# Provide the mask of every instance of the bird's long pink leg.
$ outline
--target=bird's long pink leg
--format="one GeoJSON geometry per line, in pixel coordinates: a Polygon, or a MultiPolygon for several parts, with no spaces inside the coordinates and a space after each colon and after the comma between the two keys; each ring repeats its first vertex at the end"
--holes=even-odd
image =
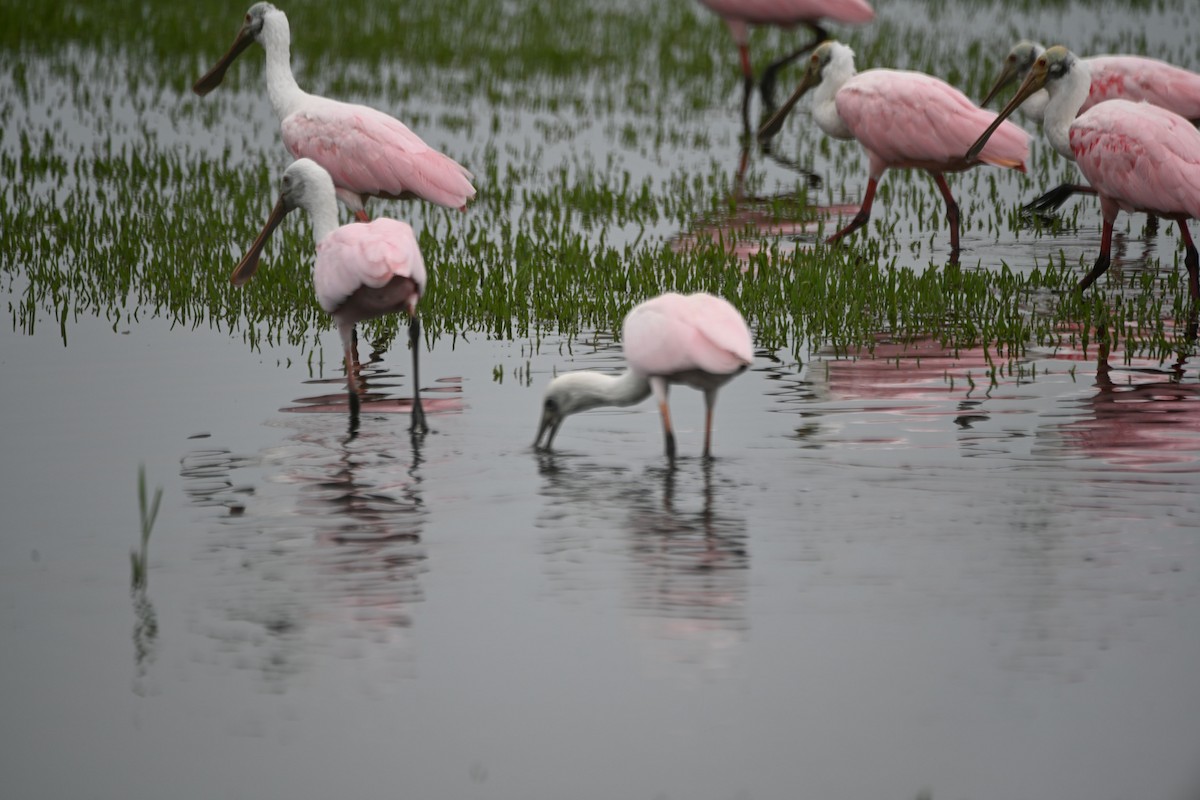
{"type": "Polygon", "coordinates": [[[878,178],[873,177],[869,180],[864,198],[859,211],[848,225],[826,239],[826,243],[833,244],[864,225],[869,219],[872,206],[878,183],[878,178]]]}
{"type": "Polygon", "coordinates": [[[355,362],[349,349],[345,349],[345,364],[347,380],[348,398],[349,405],[352,413],[357,414],[359,409],[360,401],[355,375],[355,362]]]}
{"type": "Polygon", "coordinates": [[[365,223],[370,221],[370,217],[365,211],[364,209],[360,209],[355,212],[355,216],[357,221],[365,223]]]}
{"type": "Polygon", "coordinates": [[[1107,215],[1103,222],[1101,249],[1096,262],[1091,271],[1081,281],[1078,288],[1082,291],[1086,289],[1107,270],[1110,264],[1110,252],[1114,220],[1108,219],[1107,215]]]}
{"type": "Polygon", "coordinates": [[[932,177],[943,196],[947,206],[947,221],[950,228],[951,242],[951,261],[956,263],[959,250],[960,216],[959,208],[942,173],[931,172],[932,177]]]}
{"type": "Polygon", "coordinates": [[[665,402],[660,402],[659,407],[663,424],[665,443],[665,451],[669,461],[673,463],[675,458],[676,449],[668,404],[665,402]]]}
{"type": "Polygon", "coordinates": [[[651,387],[658,402],[664,430],[665,449],[668,460],[673,464],[676,450],[668,403],[668,394],[669,388],[666,380],[660,377],[650,377],[651,387]]]}
{"type": "Polygon", "coordinates": [[[1185,263],[1189,276],[1189,294],[1193,301],[1200,300],[1200,255],[1196,248],[1185,220],[1177,220],[1177,226],[1184,241],[1186,253],[1185,258],[1185,263]]]}

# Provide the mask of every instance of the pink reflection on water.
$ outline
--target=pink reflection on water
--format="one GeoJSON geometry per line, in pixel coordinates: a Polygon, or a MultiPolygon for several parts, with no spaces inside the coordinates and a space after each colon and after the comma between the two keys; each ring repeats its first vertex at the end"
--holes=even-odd
{"type": "Polygon", "coordinates": [[[1182,352],[1175,362],[1166,366],[1156,359],[1128,357],[1122,352],[1110,353],[1108,339],[1102,336],[1096,358],[1095,393],[1075,403],[1086,415],[1057,429],[1066,447],[1113,465],[1135,470],[1194,470],[1200,467],[1200,382],[1194,372],[1189,378],[1186,368],[1196,338],[1194,326],[1184,338],[1182,352]]]}
{"type": "MultiPolygon", "coordinates": [[[[803,204],[800,193],[786,193],[767,196],[750,194],[745,189],[745,180],[750,164],[750,150],[743,149],[740,154],[732,191],[722,204],[721,211],[698,216],[689,231],[681,232],[670,240],[670,247],[677,252],[691,252],[700,248],[718,247],[747,263],[756,255],[766,249],[787,252],[798,249],[811,249],[819,242],[818,237],[828,222],[851,217],[859,211],[859,205],[841,204],[825,206],[803,204]]],[[[808,174],[798,166],[772,157],[787,168],[802,174],[808,174]]],[[[816,181],[810,175],[810,184],[816,181]]]]}

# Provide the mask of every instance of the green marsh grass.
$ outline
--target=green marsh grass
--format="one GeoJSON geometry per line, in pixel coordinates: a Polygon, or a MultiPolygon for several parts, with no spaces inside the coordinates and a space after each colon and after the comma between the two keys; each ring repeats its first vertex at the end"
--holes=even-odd
{"type": "MultiPolygon", "coordinates": [[[[748,205],[769,222],[814,223],[813,206],[855,203],[866,181],[865,162],[857,145],[830,142],[802,112],[791,119],[776,143],[779,154],[821,175],[820,188],[757,153],[738,189],[740,80],[733,45],[723,25],[692,1],[536,4],[467,0],[448,14],[440,4],[381,5],[352,0],[342,3],[281,2],[292,21],[294,67],[305,88],[387,109],[473,170],[481,193],[465,214],[414,203],[374,203],[371,211],[412,221],[433,276],[421,310],[428,339],[471,333],[532,342],[619,333],[621,318],[635,302],[663,291],[710,291],[730,297],[747,315],[761,348],[803,356],[820,347],[847,354],[869,353],[881,333],[897,340],[933,336],[948,347],[985,347],[1006,370],[1029,348],[1076,347],[1094,330],[1111,331],[1128,354],[1174,356],[1189,309],[1172,228],[1160,225],[1156,250],[1140,261],[1142,217],[1122,217],[1129,269],[1118,267],[1087,295],[1072,291],[1099,243],[1095,200],[1074,201],[1052,220],[1027,220],[1020,203],[1075,174],[1036,137],[1027,175],[981,168],[951,178],[969,244],[961,267],[947,266],[944,208],[929,179],[921,173],[888,172],[870,227],[839,248],[820,245],[818,235],[770,236],[736,217],[748,205]],[[720,233],[681,250],[670,243],[705,226],[720,233]],[[746,259],[732,253],[741,244],[755,251],[746,259]]],[[[247,4],[210,2],[152,8],[128,2],[35,4],[22,0],[0,10],[0,124],[0,240],[12,330],[28,334],[46,325],[58,328],[66,344],[72,321],[87,314],[123,327],[147,316],[227,331],[254,348],[287,344],[311,356],[329,321],[316,305],[309,280],[312,245],[306,221],[294,216],[269,246],[259,275],[243,290],[229,286],[228,273],[267,217],[287,158],[265,98],[260,49],[248,50],[211,97],[194,98],[189,85],[229,44],[247,4]]],[[[1010,41],[1060,24],[1068,3],[881,2],[878,23],[840,32],[858,51],[859,67],[900,66],[937,73],[977,98],[986,90],[1010,41]],[[1018,30],[1014,7],[1030,25],[1018,30]]],[[[1165,42],[1116,26],[1082,33],[1081,52],[1145,51],[1199,68],[1182,35],[1165,42]]],[[[1103,4],[1128,19],[1155,15],[1168,29],[1188,0],[1103,4]]],[[[752,41],[756,53],[782,52],[798,34],[759,30],[752,41]]],[[[386,343],[397,335],[398,319],[368,326],[366,336],[386,343]]]]}
{"type": "Polygon", "coordinates": [[[132,550],[130,554],[131,568],[131,589],[136,590],[144,590],[148,583],[148,544],[158,513],[162,496],[162,487],[156,488],[152,500],[148,496],[144,465],[139,465],[138,478],[138,493],[140,528],[140,546],[138,550],[132,550]]]}

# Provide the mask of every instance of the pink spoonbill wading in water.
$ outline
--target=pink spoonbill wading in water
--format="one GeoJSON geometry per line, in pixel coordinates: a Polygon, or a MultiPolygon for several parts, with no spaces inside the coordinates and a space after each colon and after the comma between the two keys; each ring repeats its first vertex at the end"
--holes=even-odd
{"type": "Polygon", "coordinates": [[[424,433],[428,430],[420,399],[418,361],[421,329],[416,307],[426,285],[426,268],[412,228],[406,223],[386,218],[338,227],[337,204],[334,186],[329,174],[311,159],[299,159],[284,172],[281,194],[263,229],[230,277],[233,284],[240,286],[252,278],[267,240],[288,213],[300,206],[310,215],[316,247],[313,282],[319,306],[333,317],[343,346],[351,413],[356,417],[359,403],[353,352],[354,327],[359,322],[402,311],[408,313],[412,366],[413,397],[411,431],[424,433]]]}
{"type": "MultiPolygon", "coordinates": [[[[1174,112],[1195,124],[1200,123],[1200,73],[1190,71],[1157,59],[1135,55],[1102,55],[1078,59],[1090,72],[1089,91],[1078,112],[1082,114],[1097,104],[1112,99],[1143,101],[1174,112]]],[[[1015,81],[1023,81],[1036,61],[1046,50],[1039,43],[1024,40],[1013,46],[1006,58],[1001,72],[991,89],[980,105],[985,106],[1006,86],[1015,81]]],[[[1074,193],[1096,194],[1092,187],[1076,184],[1062,184],[1039,197],[1026,207],[1030,210],[1044,212],[1057,209],[1074,193]]],[[[1021,106],[1022,114],[1038,123],[1042,123],[1049,95],[1046,89],[1040,89],[1030,95],[1021,106]]]]}
{"type": "Polygon", "coordinates": [[[534,445],[549,450],[561,424],[568,415],[603,406],[630,406],[654,394],[659,406],[664,431],[666,456],[674,462],[675,442],[668,405],[669,384],[684,384],[704,392],[706,411],[703,457],[711,457],[711,427],[717,390],[753,363],[752,336],[742,315],[725,299],[704,293],[685,295],[666,293],[635,306],[625,318],[622,330],[623,350],[628,367],[619,377],[588,371],[570,372],[551,381],[544,394],[540,423],[534,445]]]}
{"type": "Polygon", "coordinates": [[[269,99],[280,122],[284,145],[294,158],[309,158],[322,166],[332,177],[338,197],[362,222],[368,219],[364,206],[367,196],[389,199],[418,198],[449,208],[462,209],[476,194],[471,173],[452,159],[429,146],[400,121],[371,107],[337,101],[308,93],[299,88],[290,66],[290,28],[286,14],[269,3],[261,2],[251,6],[230,50],[192,87],[196,94],[206,95],[220,84],[226,71],[239,54],[257,40],[266,53],[266,79],[269,99]]]}
{"type": "Polygon", "coordinates": [[[1024,171],[1028,150],[1028,134],[1010,121],[1000,126],[994,139],[978,153],[966,156],[966,149],[997,115],[974,105],[965,95],[945,82],[924,73],[886,69],[856,72],[853,50],[837,41],[823,42],[812,55],[804,79],[790,98],[760,130],[760,138],[774,136],[789,112],[804,94],[813,88],[813,116],[823,132],[838,139],[856,139],[868,153],[870,174],[861,208],[851,222],[826,240],[835,243],[868,222],[879,179],[888,168],[919,168],[929,172],[945,200],[951,237],[951,261],[957,261],[959,246],[959,211],[943,173],[965,170],[983,163],[1024,171]]]}
{"type": "Polygon", "coordinates": [[[1185,263],[1189,276],[1189,292],[1192,300],[1200,300],[1200,258],[1185,221],[1200,216],[1200,132],[1183,116],[1148,103],[1113,99],[1099,104],[1079,115],[1079,110],[1088,98],[1092,81],[1087,65],[1063,46],[1054,46],[1038,57],[1011,101],[968,152],[968,157],[986,147],[995,126],[1015,111],[1030,96],[1044,87],[1048,93],[1042,129],[1056,152],[1073,159],[1100,199],[1103,221],[1100,253],[1093,268],[1078,285],[1084,290],[1109,268],[1113,228],[1118,212],[1144,212],[1175,221],[1186,249],[1185,263]]]}
{"type": "Polygon", "coordinates": [[[826,21],[853,24],[867,23],[874,19],[874,10],[866,0],[698,0],[724,20],[738,48],[744,84],[742,114],[745,133],[749,138],[751,131],[749,108],[754,86],[754,77],[749,50],[749,26],[769,25],[790,28],[800,25],[808,28],[815,35],[813,40],[789,54],[771,63],[764,70],[758,83],[766,114],[774,110],[774,88],[778,71],[830,37],[822,25],[826,21]]]}

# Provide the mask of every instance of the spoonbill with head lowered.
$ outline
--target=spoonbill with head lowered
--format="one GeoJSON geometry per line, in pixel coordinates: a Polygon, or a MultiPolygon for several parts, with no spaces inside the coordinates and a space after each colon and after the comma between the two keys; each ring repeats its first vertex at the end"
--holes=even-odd
{"type": "Polygon", "coordinates": [[[284,145],[295,158],[310,158],[324,168],[333,179],[338,198],[362,221],[368,220],[364,204],[367,197],[394,199],[415,197],[450,208],[462,209],[475,195],[471,173],[449,157],[432,148],[400,121],[369,106],[346,103],[307,93],[299,88],[290,67],[290,27],[286,14],[267,2],[252,4],[230,50],[192,87],[198,95],[206,95],[219,85],[232,62],[256,40],[266,52],[266,74],[268,97],[280,121],[284,145]]]}
{"type": "Polygon", "coordinates": [[[827,40],[812,53],[804,79],[790,98],[760,130],[760,138],[773,136],[797,101],[814,86],[813,115],[819,127],[828,135],[842,139],[855,139],[868,151],[870,175],[862,207],[850,223],[827,239],[832,244],[868,222],[879,179],[887,168],[918,168],[928,171],[945,200],[951,236],[951,260],[956,261],[959,250],[959,211],[943,173],[965,170],[983,163],[1024,170],[1028,151],[1028,135],[1010,121],[999,127],[998,136],[979,152],[967,157],[966,149],[997,115],[974,105],[965,95],[941,80],[919,72],[877,69],[856,73],[853,50],[843,44],[827,40]]]}
{"type": "Polygon", "coordinates": [[[601,406],[626,406],[638,403],[653,392],[660,408],[664,432],[666,455],[673,462],[675,455],[675,442],[668,405],[669,384],[683,383],[704,392],[706,407],[704,457],[711,457],[711,430],[716,391],[753,361],[752,337],[743,317],[727,300],[705,293],[686,295],[666,293],[635,306],[624,319],[622,338],[628,369],[618,377],[587,371],[572,372],[552,380],[545,391],[542,413],[534,445],[548,450],[566,416],[601,406]]]}
{"type": "Polygon", "coordinates": [[[338,227],[336,191],[328,173],[311,159],[299,159],[285,170],[280,196],[263,229],[230,277],[233,284],[240,286],[253,277],[266,241],[289,212],[300,206],[310,214],[316,248],[313,283],[319,305],[333,317],[343,346],[351,410],[356,414],[359,403],[353,352],[354,327],[357,323],[404,310],[410,318],[409,337],[413,361],[413,402],[411,431],[428,431],[420,399],[418,366],[420,327],[417,305],[426,285],[426,268],[412,228],[406,223],[386,218],[338,227]]]}
{"type": "Polygon", "coordinates": [[[1042,123],[1048,140],[1059,153],[1074,160],[1100,198],[1103,220],[1101,251],[1092,270],[1079,284],[1084,290],[1109,268],[1113,227],[1118,211],[1147,213],[1175,221],[1186,249],[1185,264],[1189,274],[1189,296],[1200,301],[1200,258],[1185,221],[1200,216],[1200,133],[1185,117],[1153,105],[1112,99],[1079,114],[1093,84],[1087,66],[1064,46],[1054,46],[1038,57],[1015,95],[990,127],[968,151],[968,157],[981,151],[996,127],[1030,96],[1044,87],[1049,94],[1042,123]]]}
{"type": "Polygon", "coordinates": [[[777,72],[830,37],[821,24],[826,21],[855,24],[870,22],[874,17],[874,10],[866,0],[699,0],[702,4],[724,19],[738,48],[744,81],[742,112],[745,133],[749,136],[752,129],[749,119],[749,104],[754,85],[754,78],[749,52],[749,25],[774,25],[785,28],[804,25],[816,36],[812,41],[791,53],[771,63],[764,69],[760,82],[760,93],[768,113],[775,108],[773,93],[777,72]]]}

